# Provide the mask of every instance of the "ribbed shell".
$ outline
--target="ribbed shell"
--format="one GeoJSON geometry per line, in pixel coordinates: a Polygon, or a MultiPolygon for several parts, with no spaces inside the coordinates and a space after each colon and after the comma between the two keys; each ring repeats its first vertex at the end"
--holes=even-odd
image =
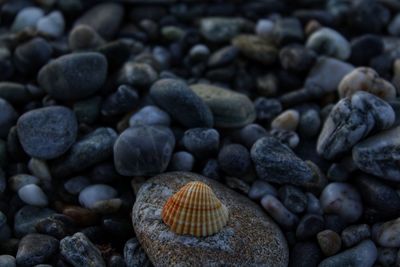
{"type": "Polygon", "coordinates": [[[171,230],[178,234],[187,234],[197,236],[207,236],[215,234],[225,226],[228,220],[229,216],[228,210],[215,195],[211,188],[204,183],[195,181],[197,182],[190,182],[181,188],[179,191],[169,198],[163,208],[162,214],[162,218],[165,224],[169,226],[171,230]]]}

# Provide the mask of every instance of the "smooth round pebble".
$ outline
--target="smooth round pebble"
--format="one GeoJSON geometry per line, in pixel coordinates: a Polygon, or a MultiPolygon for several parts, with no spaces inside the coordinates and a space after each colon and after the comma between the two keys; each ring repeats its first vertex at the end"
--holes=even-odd
{"type": "Polygon", "coordinates": [[[223,171],[227,174],[235,177],[243,175],[248,171],[251,165],[251,161],[249,152],[247,148],[242,145],[238,144],[230,144],[223,147],[220,151],[218,155],[218,162],[221,169],[223,171]]]}
{"type": "Polygon", "coordinates": [[[219,148],[220,140],[220,136],[218,131],[214,129],[210,128],[192,128],[185,131],[182,138],[182,142],[185,148],[196,157],[201,159],[209,157],[217,153],[219,148]]]}
{"type": "Polygon", "coordinates": [[[339,235],[335,232],[331,230],[327,229],[318,233],[317,236],[318,243],[323,253],[327,256],[331,256],[337,253],[341,248],[341,239],[339,235]]]}
{"type": "Polygon", "coordinates": [[[170,118],[169,114],[164,111],[156,106],[150,105],[149,105],[142,108],[131,116],[129,120],[129,126],[134,126],[142,124],[145,125],[158,125],[169,126],[171,122],[171,118],[170,118]]]}
{"type": "Polygon", "coordinates": [[[43,207],[48,205],[48,199],[46,195],[40,187],[34,184],[29,184],[22,187],[18,190],[18,195],[21,199],[23,201],[27,204],[29,205],[43,207]]]}

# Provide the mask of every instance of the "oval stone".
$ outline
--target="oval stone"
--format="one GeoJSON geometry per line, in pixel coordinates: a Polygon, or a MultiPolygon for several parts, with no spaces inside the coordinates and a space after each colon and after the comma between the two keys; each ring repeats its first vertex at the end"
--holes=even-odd
{"type": "Polygon", "coordinates": [[[175,138],[172,132],[169,128],[162,126],[139,125],[129,128],[122,133],[117,139],[114,146],[114,159],[115,167],[119,174],[127,176],[143,176],[154,175],[165,171],[168,166],[175,144],[175,138]]]}
{"type": "Polygon", "coordinates": [[[150,95],[157,105],[170,114],[173,119],[174,119],[184,126],[189,128],[200,127],[212,127],[213,123],[213,117],[209,108],[200,97],[195,94],[184,82],[173,79],[162,79],[153,84],[150,90],[150,95]]]}
{"type": "Polygon", "coordinates": [[[65,55],[51,61],[41,69],[38,75],[38,80],[40,87],[44,89],[50,96],[58,100],[73,100],[85,98],[98,90],[105,82],[107,74],[107,61],[106,57],[99,53],[93,52],[85,52],[65,55]]]}
{"type": "Polygon", "coordinates": [[[60,106],[51,106],[30,111],[24,114],[18,119],[17,126],[17,133],[22,146],[26,153],[33,157],[44,159],[53,159],[65,153],[72,145],[75,141],[77,136],[78,127],[76,118],[73,112],[68,108],[60,106]]]}
{"type": "Polygon", "coordinates": [[[215,127],[230,128],[242,127],[253,122],[256,117],[256,112],[253,104],[249,98],[245,95],[237,92],[208,84],[195,84],[190,87],[197,95],[201,97],[211,110],[214,116],[214,121],[215,127]]]}
{"type": "Polygon", "coordinates": [[[196,174],[185,172],[172,172],[157,176],[147,181],[139,190],[132,213],[132,219],[137,238],[154,266],[272,266],[279,267],[288,265],[288,247],[284,236],[277,225],[253,202],[215,181],[196,174]],[[210,186],[215,194],[229,210],[229,219],[227,225],[219,232],[214,235],[200,238],[187,235],[178,235],[173,232],[162,222],[161,213],[163,206],[168,198],[176,192],[184,185],[192,181],[201,181],[210,186]]]}

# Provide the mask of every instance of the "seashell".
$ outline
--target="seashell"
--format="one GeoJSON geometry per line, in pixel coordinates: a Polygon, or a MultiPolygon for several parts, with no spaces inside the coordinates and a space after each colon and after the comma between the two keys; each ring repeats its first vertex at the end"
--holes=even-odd
{"type": "Polygon", "coordinates": [[[224,227],[227,223],[229,215],[227,207],[217,198],[211,188],[207,185],[201,182],[196,181],[188,183],[166,201],[162,211],[162,218],[165,224],[169,226],[171,230],[178,234],[187,234],[197,236],[207,236],[215,234],[224,227]]]}

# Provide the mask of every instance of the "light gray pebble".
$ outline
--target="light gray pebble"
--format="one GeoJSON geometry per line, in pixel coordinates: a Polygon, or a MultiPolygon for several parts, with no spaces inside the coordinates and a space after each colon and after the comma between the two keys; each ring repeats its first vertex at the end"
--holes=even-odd
{"type": "Polygon", "coordinates": [[[18,195],[22,201],[29,205],[35,206],[44,207],[48,205],[48,199],[46,195],[40,187],[34,184],[29,184],[22,187],[18,190],[18,195]]]}
{"type": "Polygon", "coordinates": [[[0,266],[5,267],[16,267],[16,261],[15,257],[14,257],[10,255],[0,255],[0,266]]]}
{"type": "Polygon", "coordinates": [[[338,32],[332,29],[328,28],[321,28],[310,35],[306,43],[306,47],[313,50],[319,54],[334,57],[342,60],[346,60],[350,56],[351,52],[351,47],[349,42],[338,32]]]}
{"type": "Polygon", "coordinates": [[[36,24],[39,20],[41,18],[44,16],[44,11],[41,9],[37,7],[26,7],[19,11],[12,24],[11,29],[14,32],[18,32],[28,27],[33,28],[35,28],[36,24]]]}
{"type": "Polygon", "coordinates": [[[112,187],[108,185],[102,184],[94,184],[96,185],[92,185],[88,186],[82,190],[79,194],[79,201],[81,205],[87,208],[92,209],[96,202],[101,201],[108,200],[114,198],[118,195],[118,192],[112,187]]]}
{"type": "Polygon", "coordinates": [[[37,23],[36,26],[37,31],[42,34],[55,38],[59,37],[63,34],[65,26],[65,21],[63,16],[61,12],[59,11],[53,11],[44,17],[40,18],[37,23]]]}

